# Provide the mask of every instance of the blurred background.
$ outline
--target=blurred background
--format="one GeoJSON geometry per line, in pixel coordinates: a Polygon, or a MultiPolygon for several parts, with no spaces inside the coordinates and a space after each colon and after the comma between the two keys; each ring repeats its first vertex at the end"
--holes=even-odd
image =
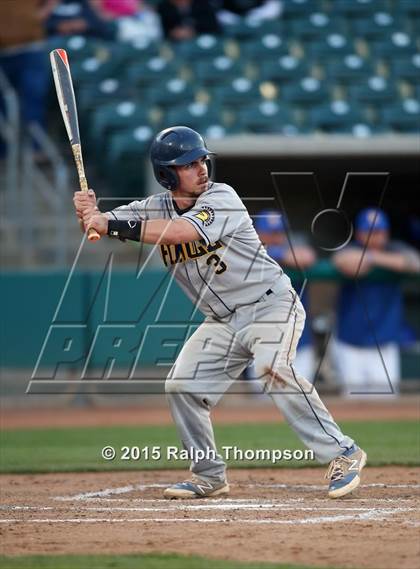
{"type": "MultiPolygon", "coordinates": [[[[154,251],[104,240],[94,245],[84,243],[72,207],[72,193],[77,187],[76,173],[52,82],[48,53],[58,47],[68,52],[75,87],[87,177],[104,210],[159,191],[148,163],[148,149],[155,132],[180,123],[201,132],[217,155],[214,178],[232,185],[247,205],[263,241],[303,293],[309,318],[300,348],[301,367],[321,392],[348,397],[380,397],[420,391],[420,304],[419,281],[420,208],[418,197],[420,136],[420,3],[415,0],[191,0],[0,0],[0,140],[2,301],[1,344],[2,404],[6,406],[143,404],[145,391],[162,401],[162,379],[186,338],[200,319],[180,290],[166,276],[154,251]],[[354,222],[354,245],[360,248],[363,239],[356,232],[370,229],[385,237],[370,255],[371,262],[358,286],[332,251],[342,237],[344,221],[325,217],[323,228],[311,225],[316,212],[336,207],[342,193],[341,210],[354,222]],[[358,372],[352,365],[340,366],[341,361],[361,361],[358,372]],[[131,377],[145,381],[131,389],[131,377]],[[115,326],[124,328],[116,343],[115,326]],[[32,396],[23,395],[29,383],[32,396]]],[[[265,398],[251,380],[237,389],[250,401],[265,405],[265,398]]]]}

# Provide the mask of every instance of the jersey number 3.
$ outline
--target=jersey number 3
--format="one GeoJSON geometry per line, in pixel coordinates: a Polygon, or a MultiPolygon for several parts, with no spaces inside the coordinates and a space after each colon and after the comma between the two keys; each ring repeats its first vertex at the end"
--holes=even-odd
{"type": "Polygon", "coordinates": [[[207,265],[211,265],[212,264],[215,268],[215,273],[218,275],[226,271],[227,267],[227,265],[222,261],[218,255],[214,254],[211,254],[207,259],[207,265]]]}

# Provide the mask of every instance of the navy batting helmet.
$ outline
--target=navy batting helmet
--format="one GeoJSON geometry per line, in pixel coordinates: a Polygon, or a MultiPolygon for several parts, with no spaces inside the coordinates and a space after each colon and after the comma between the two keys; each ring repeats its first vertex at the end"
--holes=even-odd
{"type": "MultiPolygon", "coordinates": [[[[165,129],[157,134],[151,146],[150,155],[153,167],[155,177],[159,184],[169,190],[176,190],[179,183],[178,175],[172,166],[179,166],[191,163],[204,156],[208,156],[214,154],[208,150],[202,137],[199,133],[185,126],[176,126],[165,129]]],[[[211,165],[209,162],[208,167],[210,176],[211,165]]]]}

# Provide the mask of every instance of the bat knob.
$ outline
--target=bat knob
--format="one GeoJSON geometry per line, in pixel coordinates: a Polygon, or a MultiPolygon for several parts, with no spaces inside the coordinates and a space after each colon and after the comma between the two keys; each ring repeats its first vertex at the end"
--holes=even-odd
{"type": "Polygon", "coordinates": [[[98,241],[101,237],[97,231],[95,229],[91,228],[88,232],[88,240],[92,242],[98,241]]]}

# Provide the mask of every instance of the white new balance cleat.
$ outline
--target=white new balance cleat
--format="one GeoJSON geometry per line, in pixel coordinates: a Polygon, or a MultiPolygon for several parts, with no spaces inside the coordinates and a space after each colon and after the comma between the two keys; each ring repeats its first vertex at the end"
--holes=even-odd
{"type": "Polygon", "coordinates": [[[337,498],[345,496],[357,488],[361,482],[360,475],[361,471],[365,465],[367,460],[367,456],[365,452],[354,444],[350,449],[332,461],[326,474],[326,478],[330,480],[328,494],[330,498],[337,498]]]}
{"type": "Polygon", "coordinates": [[[186,481],[177,483],[167,488],[164,492],[164,497],[168,499],[190,499],[212,497],[220,496],[228,494],[230,490],[228,483],[226,481],[214,482],[205,481],[199,478],[195,475],[192,475],[191,479],[186,481]]]}

